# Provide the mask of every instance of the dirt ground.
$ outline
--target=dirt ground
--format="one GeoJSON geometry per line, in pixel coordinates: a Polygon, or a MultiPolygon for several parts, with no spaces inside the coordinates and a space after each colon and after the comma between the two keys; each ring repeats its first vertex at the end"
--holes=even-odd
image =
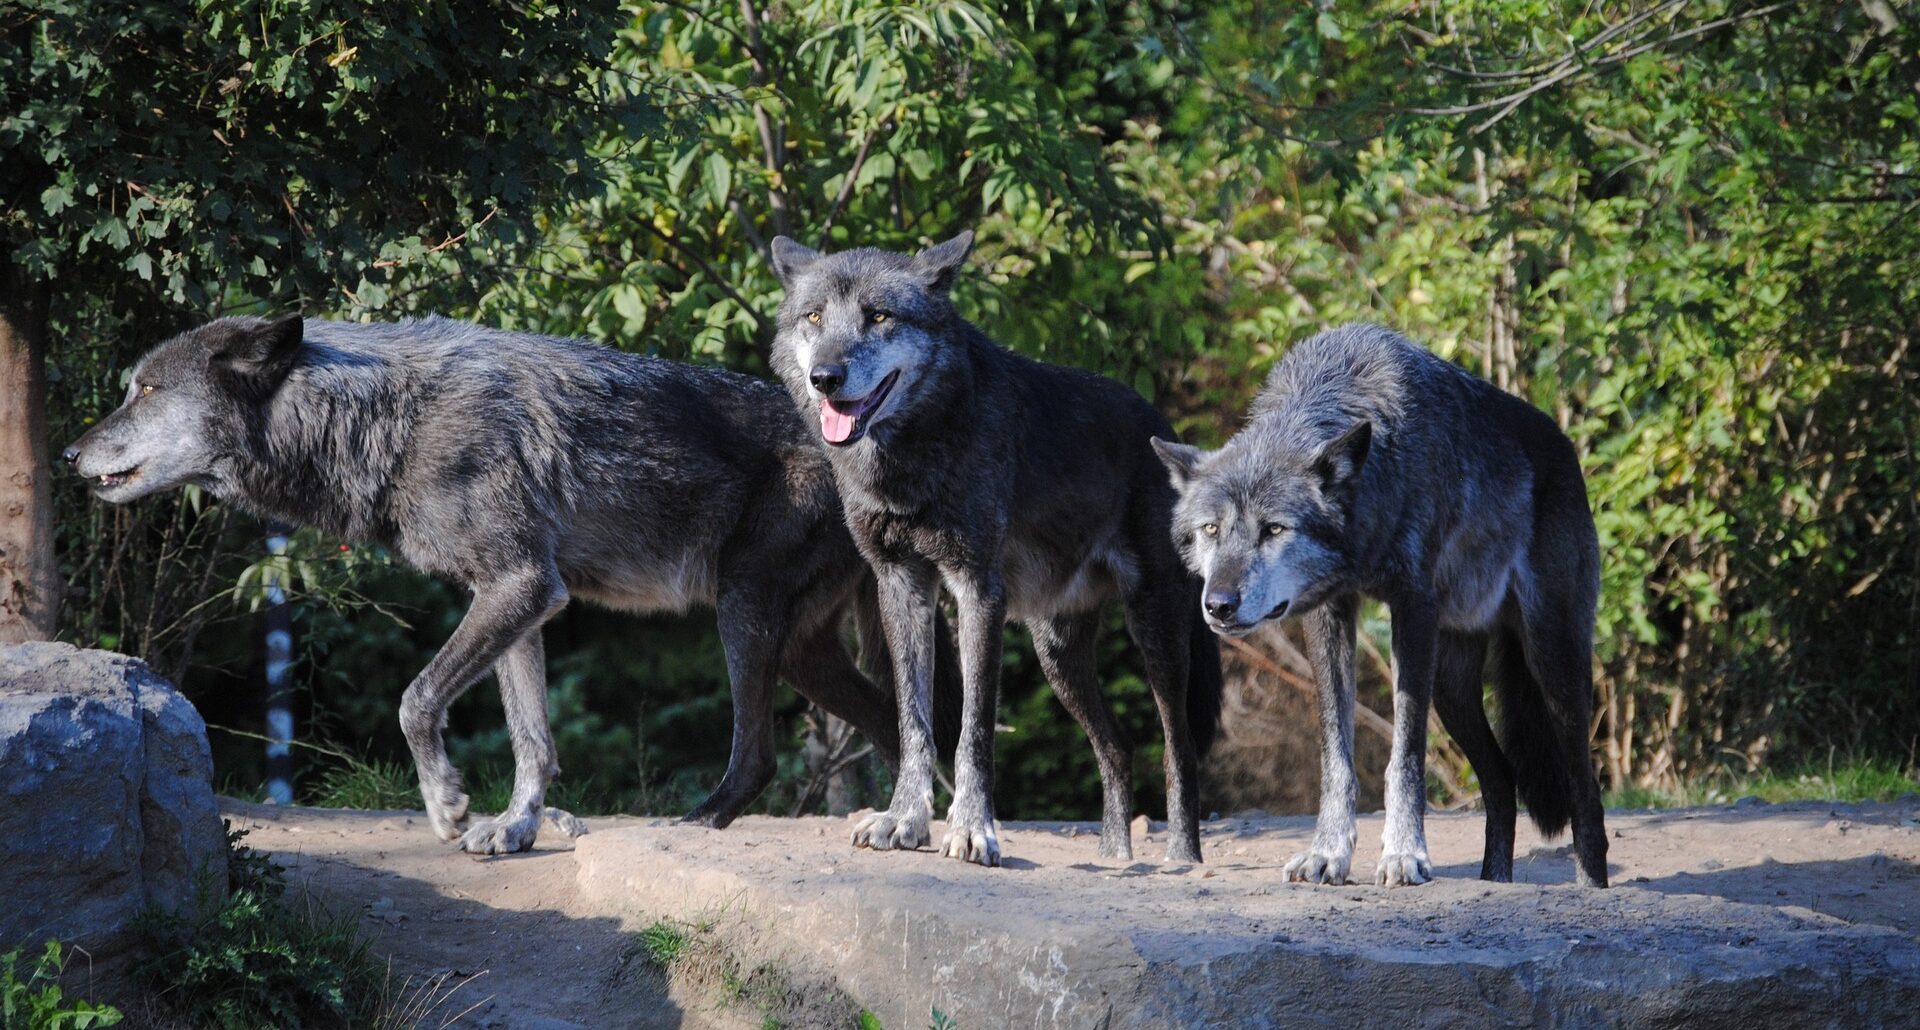
{"type": "MultiPolygon", "coordinates": [[[[377,953],[390,956],[397,975],[418,981],[450,974],[449,984],[465,982],[438,1010],[448,1016],[472,1008],[457,1025],[552,1028],[758,1025],[757,1017],[718,1009],[710,999],[677,997],[634,949],[635,912],[610,912],[603,893],[583,892],[572,842],[549,832],[531,854],[484,860],[470,859],[432,837],[422,815],[276,808],[231,802],[225,806],[252,844],[289,868],[289,881],[327,905],[360,909],[377,953]]],[[[1351,888],[1311,888],[1285,884],[1279,868],[1311,835],[1311,820],[1248,814],[1205,824],[1205,868],[1157,866],[1164,838],[1134,836],[1135,864],[1098,864],[1092,824],[1008,824],[1001,837],[1008,868],[976,871],[933,855],[854,852],[840,820],[748,818],[725,832],[683,827],[648,829],[641,836],[677,863],[752,866],[803,894],[814,881],[881,883],[907,873],[952,906],[955,887],[972,880],[981,899],[1043,891],[1049,919],[1128,920],[1159,929],[1170,920],[1249,920],[1271,904],[1305,912],[1333,940],[1346,913],[1375,928],[1389,921],[1427,926],[1430,939],[1484,943],[1531,932],[1509,907],[1481,916],[1485,885],[1476,884],[1483,824],[1477,813],[1435,814],[1427,824],[1438,883],[1388,892],[1370,885],[1381,831],[1380,816],[1363,817],[1351,888]]],[[[1746,804],[1711,809],[1609,813],[1613,890],[1605,895],[1571,889],[1572,863],[1563,841],[1545,845],[1524,821],[1516,854],[1516,881],[1551,888],[1535,898],[1563,921],[1589,907],[1596,927],[1651,905],[1660,915],[1714,922],[1718,898],[1773,911],[1760,915],[1802,924],[1887,927],[1920,944],[1920,798],[1886,804],[1746,804]]],[[[595,835],[661,825],[639,819],[594,819],[595,835]]]]}
{"type": "MultiPolygon", "coordinates": [[[[683,1011],[660,976],[634,952],[634,937],[615,920],[579,906],[572,841],[548,830],[532,852],[483,860],[467,856],[433,836],[423,813],[284,808],[222,799],[224,812],[235,826],[249,831],[245,843],[286,867],[289,892],[341,912],[359,909],[375,955],[390,959],[394,978],[439,999],[422,1025],[554,1030],[570,1027],[725,1027],[732,1021],[683,1011]]],[[[621,820],[593,820],[604,829],[621,820]]]]}

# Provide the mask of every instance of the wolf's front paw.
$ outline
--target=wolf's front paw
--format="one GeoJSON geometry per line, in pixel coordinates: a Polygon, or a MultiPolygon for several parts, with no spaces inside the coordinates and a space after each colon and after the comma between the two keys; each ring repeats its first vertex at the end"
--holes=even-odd
{"type": "Polygon", "coordinates": [[[549,807],[544,809],[544,816],[556,829],[570,837],[578,837],[588,833],[587,824],[581,819],[565,811],[555,808],[549,807]]]}
{"type": "Polygon", "coordinates": [[[427,794],[425,803],[430,825],[437,836],[446,841],[459,840],[467,829],[469,797],[462,792],[454,791],[444,801],[427,794]]]}
{"type": "Polygon", "coordinates": [[[478,855],[495,855],[515,853],[531,849],[537,836],[540,816],[538,812],[518,817],[503,816],[479,820],[460,837],[459,845],[462,851],[478,855]]]}
{"type": "Polygon", "coordinates": [[[1313,850],[1293,856],[1284,866],[1284,875],[1289,882],[1321,883],[1335,885],[1346,885],[1351,859],[1351,854],[1334,854],[1313,850]]]}
{"type": "Polygon", "coordinates": [[[857,824],[852,835],[852,844],[856,847],[867,847],[877,850],[912,850],[927,846],[930,842],[931,806],[924,803],[908,802],[902,811],[889,810],[868,815],[857,824]]]}
{"type": "Polygon", "coordinates": [[[1377,885],[1390,887],[1418,885],[1433,879],[1430,860],[1424,851],[1416,852],[1383,854],[1376,872],[1375,881],[1377,885]]]}
{"type": "Polygon", "coordinates": [[[940,852],[945,856],[988,866],[999,866],[1000,852],[990,807],[983,798],[969,800],[956,798],[948,814],[946,835],[940,852]]]}

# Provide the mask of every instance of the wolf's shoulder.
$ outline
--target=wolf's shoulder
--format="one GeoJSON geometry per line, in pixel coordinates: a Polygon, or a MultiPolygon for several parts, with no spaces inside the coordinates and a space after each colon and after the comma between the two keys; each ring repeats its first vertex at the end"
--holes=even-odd
{"type": "Polygon", "coordinates": [[[1470,374],[1395,331],[1379,325],[1358,323],[1323,331],[1290,347],[1269,374],[1255,406],[1255,413],[1314,399],[1354,401],[1362,398],[1389,409],[1399,408],[1405,399],[1437,389],[1449,391],[1469,387],[1470,374]]]}

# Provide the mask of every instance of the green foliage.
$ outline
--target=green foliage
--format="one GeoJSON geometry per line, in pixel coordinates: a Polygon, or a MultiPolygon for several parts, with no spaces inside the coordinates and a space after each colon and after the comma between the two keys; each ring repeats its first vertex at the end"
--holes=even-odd
{"type": "Polygon", "coordinates": [[[59,941],[49,940],[40,955],[28,960],[20,949],[0,953],[0,1025],[12,1030],[82,1030],[116,1025],[122,1021],[122,1014],[113,1007],[67,998],[59,983],[66,959],[59,941]]]}
{"type": "MultiPolygon", "coordinates": [[[[877,2],[541,6],[508,23],[468,4],[372,11],[308,0],[261,19],[254,5],[31,4],[0,28],[0,224],[10,261],[52,276],[56,440],[114,405],[131,354],[167,330],[233,304],[266,300],[359,317],[430,309],[761,373],[779,290],[764,257],[777,232],[813,245],[911,248],[973,226],[981,244],[956,294],[964,311],[1020,351],[1109,373],[1149,396],[1194,440],[1215,444],[1234,429],[1265,372],[1293,341],[1356,318],[1389,323],[1555,415],[1580,447],[1605,554],[1598,671],[1602,768],[1611,786],[1669,790],[1841,754],[1907,756],[1920,727],[1920,374],[1911,343],[1920,299],[1919,13],[1910,0],[1864,5],[1476,0],[1451,4],[877,2]]],[[[142,653],[230,723],[254,717],[245,685],[257,656],[248,621],[269,569],[296,591],[303,723],[320,739],[364,742],[367,760],[308,782],[336,800],[411,791],[393,705],[465,607],[458,591],[307,535],[282,559],[259,561],[253,524],[196,493],[108,511],[68,484],[59,500],[71,638],[142,653]]],[[[725,670],[709,617],[643,620],[575,609],[547,627],[565,800],[588,810],[682,811],[716,781],[729,747],[725,670]]],[[[1016,631],[1009,638],[997,784],[1004,817],[1088,816],[1098,809],[1094,764],[1016,631]]],[[[1116,622],[1100,666],[1137,755],[1139,801],[1158,809],[1157,721],[1116,622]]],[[[503,791],[511,766],[496,698],[480,689],[454,711],[448,737],[481,802],[503,791]]],[[[782,774],[761,809],[783,811],[797,792],[797,749],[781,746],[782,774]]],[[[788,745],[803,705],[781,699],[788,745]]],[[[255,760],[223,742],[222,769],[255,760]]]]}
{"type": "MultiPolygon", "coordinates": [[[[535,3],[514,19],[493,18],[485,5],[367,6],[330,0],[277,5],[209,1],[191,5],[33,0],[8,19],[0,61],[0,87],[11,102],[0,124],[0,192],[9,200],[0,219],[11,260],[25,276],[70,291],[111,282],[115,295],[85,305],[118,316],[166,312],[174,325],[237,295],[282,301],[305,295],[327,305],[382,306],[397,272],[498,210],[491,231],[508,241],[534,201],[553,193],[582,193],[595,185],[584,136],[599,123],[576,117],[580,106],[602,102],[581,70],[602,57],[615,20],[612,4],[535,3]]],[[[625,105],[624,129],[653,114],[646,106],[625,105]]]]}
{"type": "Polygon", "coordinates": [[[284,869],[240,843],[243,833],[229,829],[231,886],[223,902],[204,897],[193,913],[149,915],[144,922],[153,957],[141,971],[149,989],[168,1014],[190,1025],[239,1029],[270,1025],[289,1028],[363,1026],[379,1019],[387,985],[385,970],[372,961],[358,932],[358,912],[338,915],[290,903],[285,894],[284,869]]]}
{"type": "Polygon", "coordinates": [[[637,946],[652,963],[664,969],[672,966],[686,947],[688,938],[685,928],[680,924],[658,921],[643,929],[638,935],[637,946]]]}
{"type": "Polygon", "coordinates": [[[1721,775],[1706,778],[1669,790],[1632,786],[1606,793],[1607,807],[1632,808],[1666,808],[1725,804],[1751,796],[1767,803],[1802,801],[1830,801],[1848,803],[1887,802],[1920,794],[1920,769],[1905,768],[1888,761],[1876,759],[1767,771],[1749,776],[1721,775]]]}
{"type": "MultiPolygon", "coordinates": [[[[670,112],[669,132],[638,142],[615,136],[598,146],[610,179],[606,192],[553,213],[538,258],[488,291],[477,313],[500,324],[607,339],[628,347],[763,371],[777,286],[766,258],[767,241],[783,233],[813,245],[914,247],[972,225],[980,228],[986,288],[1026,299],[1046,296],[1039,282],[1022,281],[1035,261],[1057,261],[1158,234],[1150,209],[1117,179],[1103,158],[1097,135],[1048,72],[1061,54],[1020,28],[1038,12],[947,0],[920,6],[809,0],[756,12],[752,4],[712,3],[667,6],[635,14],[614,47],[615,88],[670,112]]],[[[1078,344],[1079,309],[1055,304],[1072,321],[1050,325],[1058,353],[1098,363],[1097,333],[1078,344]]]]}
{"type": "Polygon", "coordinates": [[[322,807],[383,810],[419,809],[422,804],[415,772],[409,763],[379,759],[367,760],[349,756],[342,764],[327,767],[316,776],[303,799],[304,803],[322,807]]]}

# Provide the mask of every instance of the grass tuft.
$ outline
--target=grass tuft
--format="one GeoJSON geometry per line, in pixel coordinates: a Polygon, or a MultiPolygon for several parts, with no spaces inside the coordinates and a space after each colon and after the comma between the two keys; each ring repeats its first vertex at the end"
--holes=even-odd
{"type": "Polygon", "coordinates": [[[1868,760],[1742,775],[1728,773],[1708,777],[1678,788],[1652,788],[1632,786],[1606,792],[1605,803],[1608,808],[1651,808],[1692,807],[1727,804],[1751,796],[1769,803],[1801,801],[1886,802],[1920,792],[1920,769],[1904,769],[1892,762],[1868,760]]]}

